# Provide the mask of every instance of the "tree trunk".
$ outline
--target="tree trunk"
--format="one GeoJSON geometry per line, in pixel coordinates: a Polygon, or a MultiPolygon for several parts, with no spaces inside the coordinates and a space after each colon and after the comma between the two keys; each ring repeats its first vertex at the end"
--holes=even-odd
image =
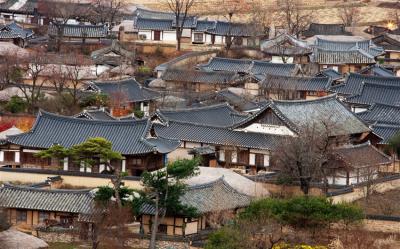
{"type": "Polygon", "coordinates": [[[159,204],[159,195],[160,194],[156,193],[155,208],[155,212],[152,226],[151,231],[151,238],[149,246],[149,249],[156,249],[156,238],[158,227],[158,222],[159,204]]]}
{"type": "Polygon", "coordinates": [[[179,51],[181,50],[181,42],[182,30],[178,28],[177,32],[176,33],[176,38],[177,42],[176,46],[176,50],[179,51]]]}
{"type": "Polygon", "coordinates": [[[300,187],[302,191],[304,194],[304,195],[308,196],[309,193],[310,183],[307,179],[301,178],[300,179],[300,187]]]}

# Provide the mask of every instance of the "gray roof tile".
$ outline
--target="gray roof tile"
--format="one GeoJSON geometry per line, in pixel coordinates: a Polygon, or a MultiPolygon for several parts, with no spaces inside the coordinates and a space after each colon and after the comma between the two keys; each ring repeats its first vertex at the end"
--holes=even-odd
{"type": "Polygon", "coordinates": [[[286,90],[309,91],[325,91],[329,89],[331,85],[331,78],[325,77],[305,77],[287,76],[271,75],[267,75],[265,79],[261,84],[267,89],[279,89],[286,90]]]}
{"type": "Polygon", "coordinates": [[[377,123],[371,126],[371,127],[374,133],[378,135],[381,139],[382,137],[382,141],[379,142],[379,144],[388,144],[391,138],[400,133],[400,125],[396,124],[377,123]]]}
{"type": "Polygon", "coordinates": [[[341,95],[353,95],[361,93],[363,87],[363,83],[367,82],[373,84],[389,85],[400,86],[400,77],[387,77],[375,76],[363,75],[355,73],[350,73],[346,78],[344,83],[331,87],[331,91],[335,92],[341,95]]]}
{"type": "Polygon", "coordinates": [[[117,93],[122,93],[126,95],[126,102],[139,102],[153,100],[160,96],[158,92],[149,89],[141,86],[134,78],[128,78],[128,79],[108,81],[98,81],[90,83],[89,88],[99,91],[111,96],[117,93]]]}
{"type": "Polygon", "coordinates": [[[76,118],[80,118],[94,120],[115,120],[115,118],[111,116],[111,114],[104,110],[99,109],[93,110],[87,109],[89,110],[85,110],[73,116],[76,118]]]}
{"type": "Polygon", "coordinates": [[[260,115],[270,108],[274,111],[276,115],[280,117],[287,125],[291,129],[298,132],[302,127],[306,127],[313,124],[314,121],[316,126],[323,123],[319,123],[323,121],[331,122],[333,127],[330,135],[334,136],[356,134],[370,131],[370,130],[361,119],[360,119],[338,100],[335,95],[328,95],[330,96],[323,97],[313,100],[296,100],[292,101],[275,100],[266,105],[258,112],[244,121],[234,126],[236,128],[245,126],[253,122],[260,115]]]}
{"type": "MultiPolygon", "coordinates": [[[[63,36],[66,37],[70,37],[83,38],[81,37],[90,38],[104,38],[108,35],[108,30],[106,26],[102,25],[79,25],[65,24],[63,30],[63,36]]],[[[50,24],[48,30],[49,35],[56,36],[57,34],[57,27],[52,24],[50,24]]]]}
{"type": "Polygon", "coordinates": [[[363,112],[357,113],[358,117],[359,117],[369,123],[374,123],[378,122],[387,123],[397,124],[400,125],[400,106],[394,106],[382,104],[377,104],[378,103],[371,105],[371,106],[368,110],[363,112]]]}
{"type": "Polygon", "coordinates": [[[38,115],[36,122],[31,131],[18,135],[8,137],[8,142],[26,147],[41,148],[48,148],[55,144],[59,144],[63,146],[68,147],[84,142],[89,138],[98,137],[102,137],[112,142],[113,150],[117,151],[124,155],[139,154],[143,154],[156,151],[158,149],[144,140],[148,134],[150,127],[150,121],[145,119],[137,121],[104,121],[81,119],[62,116],[41,111],[38,115]]]}
{"type": "Polygon", "coordinates": [[[66,190],[52,189],[52,190],[29,187],[24,187],[8,185],[3,185],[0,189],[0,206],[6,208],[11,208],[48,211],[63,212],[81,214],[87,214],[91,212],[94,204],[94,195],[88,190],[66,190]]]}
{"type": "Polygon", "coordinates": [[[354,104],[369,105],[376,103],[391,105],[400,105],[400,86],[388,85],[372,84],[368,82],[365,82],[360,93],[346,98],[345,102],[354,104]]]}
{"type": "Polygon", "coordinates": [[[207,71],[190,70],[180,69],[168,69],[162,74],[162,79],[166,81],[189,82],[194,83],[227,84],[231,84],[240,79],[240,77],[237,73],[233,72],[225,71],[211,71],[213,72],[207,71]]]}
{"type": "Polygon", "coordinates": [[[345,26],[342,24],[327,24],[311,23],[308,29],[309,30],[304,31],[303,34],[304,36],[309,37],[317,35],[351,35],[351,33],[350,33],[345,30],[345,26]]]}
{"type": "Polygon", "coordinates": [[[208,126],[204,125],[186,123],[182,122],[170,121],[166,124],[154,124],[154,130],[158,138],[161,137],[176,140],[201,143],[215,145],[222,145],[258,149],[271,150],[275,148],[279,142],[281,136],[248,132],[240,131],[235,131],[225,128],[208,126]]]}
{"type": "Polygon", "coordinates": [[[157,111],[156,115],[164,122],[173,121],[177,121],[197,124],[201,124],[218,127],[229,127],[243,119],[247,117],[246,115],[241,115],[230,106],[226,103],[221,104],[196,108],[192,108],[177,110],[161,110],[157,111]]]}
{"type": "MultiPolygon", "coordinates": [[[[204,184],[191,186],[187,189],[186,193],[180,198],[181,203],[192,207],[196,208],[198,212],[202,214],[207,213],[228,210],[234,210],[238,208],[242,208],[248,206],[252,200],[252,197],[238,192],[227,183],[222,177],[217,180],[216,181],[204,184]]],[[[142,214],[155,214],[155,208],[149,204],[145,204],[141,210],[142,214]]]]}

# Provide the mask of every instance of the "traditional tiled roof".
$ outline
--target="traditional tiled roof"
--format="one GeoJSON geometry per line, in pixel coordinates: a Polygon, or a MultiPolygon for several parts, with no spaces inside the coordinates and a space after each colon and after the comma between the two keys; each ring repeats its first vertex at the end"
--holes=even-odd
{"type": "Polygon", "coordinates": [[[81,214],[87,214],[91,212],[94,204],[94,195],[88,190],[79,190],[41,189],[37,188],[7,185],[3,185],[0,189],[0,206],[6,208],[10,208],[45,211],[61,212],[81,214]]]}
{"type": "Polygon", "coordinates": [[[244,59],[234,59],[218,57],[214,57],[209,60],[208,64],[200,65],[199,64],[199,68],[206,71],[227,71],[241,73],[245,73],[255,75],[259,75],[263,76],[267,74],[278,75],[292,75],[296,68],[296,64],[272,63],[265,61],[252,60],[244,59]]]}
{"type": "Polygon", "coordinates": [[[267,89],[295,90],[300,91],[327,91],[330,87],[332,81],[331,78],[325,77],[305,77],[287,76],[271,75],[267,75],[264,81],[260,83],[267,89]]]}
{"type": "Polygon", "coordinates": [[[350,73],[346,78],[344,83],[339,85],[331,87],[331,91],[335,92],[341,95],[353,95],[361,93],[361,92],[363,88],[363,83],[367,82],[372,84],[389,85],[400,86],[400,77],[385,77],[375,76],[363,75],[355,73],[350,73]]]}
{"type": "Polygon", "coordinates": [[[168,31],[173,30],[173,21],[171,20],[154,19],[150,18],[137,18],[135,22],[135,28],[141,30],[163,30],[168,31]]]}
{"type": "Polygon", "coordinates": [[[320,64],[336,64],[334,65],[343,64],[371,64],[375,63],[375,57],[384,53],[383,48],[376,46],[371,40],[353,41],[343,41],[329,40],[317,38],[314,44],[314,53],[312,57],[313,61],[320,64]]]}
{"type": "Polygon", "coordinates": [[[187,123],[202,124],[218,127],[229,127],[238,122],[246,118],[248,116],[240,114],[231,107],[226,103],[202,107],[177,110],[157,110],[156,115],[164,122],[172,121],[189,122],[187,123]]]}
{"type": "Polygon", "coordinates": [[[148,138],[145,140],[153,146],[156,147],[158,152],[164,154],[173,151],[179,147],[181,143],[180,141],[176,140],[167,139],[159,137],[160,138],[148,138]]]}
{"type": "Polygon", "coordinates": [[[0,9],[4,11],[4,10],[9,11],[15,13],[27,13],[34,14],[36,11],[37,13],[38,4],[38,0],[28,0],[24,1],[12,0],[7,0],[0,3],[0,9]],[[20,4],[16,4],[19,2],[20,2],[20,4]]]}
{"type": "Polygon", "coordinates": [[[224,101],[244,112],[246,112],[255,111],[260,109],[260,106],[256,103],[252,101],[246,99],[242,96],[238,95],[234,93],[228,89],[221,89],[217,94],[217,99],[224,101]]]}
{"type": "Polygon", "coordinates": [[[16,38],[27,39],[32,37],[34,33],[33,32],[33,31],[29,29],[25,29],[18,25],[17,23],[13,22],[12,23],[5,25],[0,26],[0,39],[12,39],[16,38]]]}
{"type": "Polygon", "coordinates": [[[391,105],[400,105],[400,86],[388,85],[372,84],[368,82],[365,82],[360,93],[346,98],[346,102],[354,104],[369,105],[376,103],[391,105]]]}
{"type": "MultiPolygon", "coordinates": [[[[102,25],[79,25],[65,24],[63,28],[63,36],[65,37],[86,38],[104,38],[108,35],[108,30],[106,26],[102,25]]],[[[48,30],[48,34],[51,36],[57,36],[57,27],[52,24],[50,24],[48,30]]]]}
{"type": "Polygon", "coordinates": [[[343,75],[338,72],[335,70],[331,68],[330,68],[323,70],[316,75],[316,77],[328,77],[332,79],[333,81],[337,80],[344,77],[343,76],[343,75]]]}
{"type": "Polygon", "coordinates": [[[366,111],[358,113],[357,112],[357,116],[369,123],[375,123],[377,122],[397,124],[400,125],[400,106],[394,106],[375,103],[377,104],[372,104],[370,108],[366,111]]]}
{"type": "Polygon", "coordinates": [[[252,66],[252,60],[244,59],[236,59],[217,57],[212,57],[207,64],[202,65],[198,66],[203,70],[210,71],[227,71],[232,72],[245,73],[249,72],[252,66]]]}
{"type": "Polygon", "coordinates": [[[364,144],[356,145],[349,145],[338,148],[334,150],[333,155],[338,159],[342,161],[347,167],[355,169],[359,168],[379,166],[382,165],[386,165],[391,163],[390,157],[386,155],[373,146],[369,142],[364,144]]]}
{"type": "Polygon", "coordinates": [[[104,110],[100,109],[90,110],[92,109],[86,109],[88,110],[83,110],[82,112],[75,115],[73,116],[76,118],[80,118],[94,120],[115,120],[115,118],[111,116],[111,114],[104,110]]]}
{"type": "Polygon", "coordinates": [[[221,21],[217,21],[215,25],[206,31],[206,33],[222,36],[230,35],[233,36],[240,36],[249,37],[257,35],[261,35],[259,33],[255,32],[254,28],[255,27],[248,24],[238,23],[233,23],[221,21]]]}
{"type": "Polygon", "coordinates": [[[97,64],[105,64],[115,66],[121,65],[124,60],[132,61],[135,55],[133,51],[130,51],[124,48],[121,43],[115,40],[114,40],[110,46],[96,50],[91,53],[91,57],[96,63],[97,64]]]}
{"type": "Polygon", "coordinates": [[[375,57],[358,49],[349,51],[331,51],[320,49],[316,49],[312,57],[312,61],[319,64],[333,65],[352,64],[371,64],[376,63],[375,57]]]}
{"type": "Polygon", "coordinates": [[[372,124],[371,128],[375,134],[377,134],[381,139],[382,137],[382,141],[379,142],[379,144],[388,144],[391,138],[400,133],[400,125],[398,124],[391,124],[381,123],[377,123],[373,125],[372,124]]]}
{"type": "Polygon", "coordinates": [[[204,32],[215,27],[216,25],[216,21],[206,20],[198,20],[197,23],[197,27],[196,25],[195,31],[200,32],[204,32]]]}
{"type": "Polygon", "coordinates": [[[111,81],[98,81],[90,83],[89,88],[96,90],[111,96],[114,94],[122,93],[126,99],[125,101],[130,102],[139,102],[153,100],[159,97],[159,93],[141,86],[134,78],[129,78],[127,79],[111,81]]]}
{"type": "MultiPolygon", "coordinates": [[[[201,214],[214,212],[228,210],[233,210],[245,207],[249,205],[252,199],[252,197],[238,192],[233,188],[222,177],[217,180],[213,182],[192,186],[189,186],[187,190],[184,195],[180,199],[181,203],[195,208],[201,214]]],[[[155,214],[155,210],[154,206],[147,204],[141,208],[141,214],[155,214]]]]}
{"type": "Polygon", "coordinates": [[[214,145],[219,145],[232,146],[256,149],[273,150],[278,144],[281,137],[276,135],[239,131],[235,131],[225,128],[208,126],[204,125],[187,123],[183,122],[170,121],[166,124],[154,124],[154,130],[157,136],[170,139],[183,141],[200,143],[214,145]]]}
{"type": "Polygon", "coordinates": [[[304,41],[298,39],[293,36],[286,34],[282,34],[269,40],[264,41],[261,45],[261,51],[268,54],[273,55],[277,55],[281,56],[286,55],[286,56],[301,55],[307,55],[312,53],[311,47],[304,41]]]}
{"type": "Polygon", "coordinates": [[[318,37],[315,41],[314,46],[315,47],[325,50],[330,51],[353,51],[358,50],[363,51],[375,57],[383,53],[383,48],[381,47],[376,46],[371,40],[356,40],[340,41],[324,39],[318,37]]]}
{"type": "Polygon", "coordinates": [[[350,33],[345,30],[345,26],[341,24],[325,24],[311,23],[308,30],[304,31],[303,34],[304,36],[309,37],[317,35],[351,35],[351,33],[350,33]]]}
{"type": "Polygon", "coordinates": [[[400,35],[398,35],[386,33],[373,38],[372,39],[373,42],[378,45],[382,46],[385,50],[390,51],[399,51],[400,49],[400,35]]]}
{"type": "Polygon", "coordinates": [[[383,66],[376,64],[372,64],[374,65],[371,65],[362,69],[363,70],[358,71],[358,73],[363,74],[367,74],[375,76],[389,77],[393,77],[395,76],[394,72],[390,70],[383,67],[383,66]]]}
{"type": "MultiPolygon", "coordinates": [[[[185,28],[193,29],[198,32],[203,32],[216,35],[225,36],[227,35],[249,37],[249,36],[260,35],[254,31],[253,27],[247,24],[239,23],[231,23],[222,21],[218,21],[198,20],[197,17],[191,16],[187,16],[183,25],[184,29],[185,28]]],[[[174,13],[170,12],[163,12],[150,10],[142,8],[137,8],[134,13],[134,25],[136,29],[149,30],[163,30],[167,31],[176,29],[176,27],[182,25],[183,15],[181,16],[180,21],[176,24],[176,18],[174,13]]]]}
{"type": "Polygon", "coordinates": [[[186,82],[194,83],[215,84],[223,84],[228,85],[233,83],[241,78],[238,74],[234,72],[224,71],[200,71],[196,70],[178,69],[167,69],[163,74],[161,78],[165,81],[186,82]]]}
{"type": "Polygon", "coordinates": [[[50,147],[55,144],[59,144],[65,147],[70,147],[81,143],[85,141],[89,138],[98,137],[103,137],[111,142],[114,150],[126,155],[137,154],[142,154],[157,151],[157,148],[147,142],[145,138],[147,137],[151,125],[149,120],[145,119],[136,121],[117,121],[91,120],[62,116],[40,111],[34,126],[29,132],[18,135],[8,137],[7,141],[11,143],[26,147],[39,148],[45,149],[50,147]]]}
{"type": "Polygon", "coordinates": [[[293,131],[300,131],[302,127],[307,127],[311,125],[324,125],[323,123],[329,122],[332,127],[330,134],[332,136],[355,134],[369,132],[370,130],[361,119],[360,119],[338,100],[335,95],[328,95],[330,96],[323,97],[313,100],[294,100],[289,101],[277,100],[272,101],[255,114],[244,121],[234,126],[234,128],[244,127],[253,122],[254,120],[268,109],[272,109],[277,116],[293,131]]]}
{"type": "Polygon", "coordinates": [[[293,75],[296,69],[297,68],[295,64],[285,63],[272,63],[264,61],[253,61],[253,64],[250,70],[253,75],[268,75],[266,74],[272,75],[276,75],[289,76],[293,75]]]}

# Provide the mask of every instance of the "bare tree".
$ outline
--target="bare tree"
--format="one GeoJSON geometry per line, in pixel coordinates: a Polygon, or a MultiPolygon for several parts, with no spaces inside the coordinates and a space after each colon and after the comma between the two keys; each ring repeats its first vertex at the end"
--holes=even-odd
{"type": "Polygon", "coordinates": [[[127,225],[128,224],[133,221],[132,211],[130,207],[126,206],[118,208],[116,204],[112,201],[108,201],[107,203],[96,203],[94,212],[91,218],[91,235],[89,239],[92,245],[92,249],[96,249],[100,247],[109,248],[117,248],[121,249],[126,248],[127,242],[132,235],[127,225]]]}
{"type": "Polygon", "coordinates": [[[70,19],[74,19],[78,20],[86,18],[89,13],[88,7],[81,5],[79,1],[69,0],[60,1],[48,0],[39,0],[38,5],[38,11],[42,14],[46,16],[50,21],[50,22],[56,30],[56,34],[54,38],[55,39],[56,47],[55,46],[56,52],[60,50],[62,39],[64,35],[64,27],[70,19]]]}
{"type": "Polygon", "coordinates": [[[9,50],[0,58],[0,90],[4,89],[13,83],[20,81],[22,77],[21,72],[17,65],[18,65],[21,59],[16,51],[9,50]]]}
{"type": "Polygon", "coordinates": [[[313,182],[324,182],[324,190],[326,193],[328,182],[327,177],[328,171],[327,167],[325,167],[332,154],[334,149],[337,145],[345,142],[349,138],[345,137],[333,137],[330,135],[335,128],[336,124],[328,116],[328,118],[315,121],[299,129],[298,135],[282,139],[281,144],[273,154],[273,158],[275,165],[282,175],[300,183],[300,188],[305,195],[309,194],[310,187],[313,182]]]}
{"type": "Polygon", "coordinates": [[[45,58],[45,53],[40,50],[35,50],[30,53],[30,55],[21,62],[18,66],[19,70],[23,71],[25,74],[25,76],[30,82],[26,84],[22,81],[14,82],[19,88],[21,90],[28,105],[28,112],[34,112],[37,107],[38,101],[43,95],[43,87],[46,81],[40,77],[42,73],[46,69],[45,58]]]}
{"type": "Polygon", "coordinates": [[[348,27],[349,26],[354,26],[361,18],[361,14],[359,8],[355,7],[344,7],[340,9],[339,10],[339,17],[342,21],[343,24],[348,27]]]}
{"type": "Polygon", "coordinates": [[[169,8],[173,13],[175,17],[176,33],[176,42],[177,40],[176,50],[179,51],[181,50],[181,43],[182,33],[185,26],[185,23],[188,17],[189,12],[196,0],[166,0],[169,8]]]}
{"type": "Polygon", "coordinates": [[[233,28],[234,30],[233,23],[233,18],[238,15],[241,14],[245,13],[251,10],[250,4],[245,0],[223,0],[221,4],[221,6],[223,13],[224,18],[227,20],[228,24],[228,29],[226,34],[225,35],[225,46],[228,51],[231,47],[233,42],[233,28]]]}
{"type": "Polygon", "coordinates": [[[122,18],[122,12],[127,5],[125,0],[93,0],[92,4],[95,14],[94,19],[95,17],[95,21],[104,24],[108,24],[109,29],[111,30],[114,25],[122,18]]]}
{"type": "Polygon", "coordinates": [[[307,29],[313,19],[313,12],[304,10],[301,7],[301,0],[283,0],[279,2],[282,4],[279,6],[276,18],[277,20],[281,20],[281,25],[287,30],[288,34],[295,35],[293,36],[299,37],[301,33],[307,29]]]}

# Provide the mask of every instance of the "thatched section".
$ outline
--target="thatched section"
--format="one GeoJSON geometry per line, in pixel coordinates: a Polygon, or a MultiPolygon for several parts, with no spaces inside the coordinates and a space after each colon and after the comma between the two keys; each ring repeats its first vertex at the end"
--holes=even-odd
{"type": "Polygon", "coordinates": [[[1,232],[0,233],[0,248],[15,249],[22,249],[20,248],[29,249],[46,249],[49,247],[47,243],[42,240],[31,235],[26,234],[22,232],[20,232],[14,229],[8,229],[8,230],[1,232]]]}

